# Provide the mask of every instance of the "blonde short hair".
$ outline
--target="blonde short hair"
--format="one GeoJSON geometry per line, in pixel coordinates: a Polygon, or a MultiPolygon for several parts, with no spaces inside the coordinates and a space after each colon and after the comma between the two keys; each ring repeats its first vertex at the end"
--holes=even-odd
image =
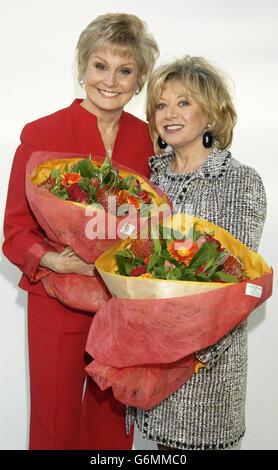
{"type": "Polygon", "coordinates": [[[147,98],[146,113],[150,131],[154,144],[156,152],[161,152],[157,144],[158,134],[155,123],[155,113],[161,94],[166,83],[170,81],[176,82],[184,88],[185,94],[190,93],[206,113],[210,124],[209,130],[213,138],[213,146],[220,149],[228,148],[231,145],[233,136],[233,129],[237,120],[237,116],[229,90],[227,80],[222,73],[218,70],[205,59],[201,57],[192,57],[187,54],[184,58],[176,60],[174,62],[158,67],[149,80],[147,91],[147,98]]]}
{"type": "Polygon", "coordinates": [[[159,49],[155,40],[152,35],[148,33],[146,24],[135,15],[122,13],[108,13],[100,16],[90,23],[80,35],[77,46],[78,78],[80,84],[87,66],[90,55],[98,49],[107,45],[113,46],[116,54],[132,56],[136,63],[137,69],[137,77],[138,91],[141,91],[146,81],[149,77],[159,54],[159,49]]]}

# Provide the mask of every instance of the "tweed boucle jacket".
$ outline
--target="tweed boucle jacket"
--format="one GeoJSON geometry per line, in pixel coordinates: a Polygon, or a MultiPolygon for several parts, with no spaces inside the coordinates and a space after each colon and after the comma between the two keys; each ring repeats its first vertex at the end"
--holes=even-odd
{"type": "MultiPolygon", "coordinates": [[[[146,411],[127,406],[127,432],[135,421],[143,437],[174,448],[194,450],[225,449],[234,447],[245,433],[245,407],[247,372],[247,320],[226,335],[216,344],[199,353],[203,360],[208,362],[208,366],[199,370],[198,374],[194,374],[189,380],[172,395],[150,410],[146,411]]],[[[224,228],[251,249],[257,251],[266,215],[266,199],[264,187],[260,177],[256,171],[234,159],[229,151],[213,149],[204,164],[199,169],[187,174],[173,174],[170,169],[171,163],[175,157],[172,152],[151,157],[149,161],[151,169],[151,180],[167,193],[173,204],[173,212],[182,212],[200,217],[224,228]]]]}

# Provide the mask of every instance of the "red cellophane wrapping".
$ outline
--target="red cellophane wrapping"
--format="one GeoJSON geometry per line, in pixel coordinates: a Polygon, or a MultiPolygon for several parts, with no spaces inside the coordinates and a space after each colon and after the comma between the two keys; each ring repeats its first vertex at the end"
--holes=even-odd
{"type": "MultiPolygon", "coordinates": [[[[77,154],[38,151],[32,154],[26,168],[26,195],[31,209],[39,224],[46,234],[47,241],[53,244],[53,249],[60,252],[67,246],[71,247],[79,256],[89,263],[94,263],[99,256],[119,240],[129,236],[120,231],[125,227],[126,221],[139,227],[139,211],[134,220],[128,219],[124,216],[120,217],[106,212],[102,209],[92,209],[87,205],[64,200],[37,186],[48,177],[52,168],[58,168],[62,170],[67,163],[72,164],[89,156],[77,154]],[[102,223],[98,224],[98,238],[92,238],[92,232],[94,228],[90,227],[90,222],[97,214],[101,217],[102,223]]],[[[111,296],[103,281],[97,272],[95,278],[76,274],[60,274],[46,269],[42,269],[37,279],[41,279],[48,294],[70,307],[91,312],[97,311],[111,296]]],[[[142,184],[142,188],[150,191],[155,194],[155,201],[158,206],[169,201],[164,193],[144,176],[136,174],[126,167],[113,162],[113,166],[119,169],[119,174],[123,176],[132,175],[136,176],[142,184]]],[[[105,160],[103,157],[93,156],[91,161],[101,163],[105,160]]]]}
{"type": "Polygon", "coordinates": [[[240,255],[243,260],[250,278],[246,281],[234,284],[201,283],[137,278],[129,278],[115,274],[115,265],[112,261],[114,252],[127,246],[128,241],[121,242],[100,257],[96,265],[112,293],[117,296],[117,290],[123,292],[122,283],[126,289],[126,298],[113,297],[98,311],[93,320],[87,343],[86,350],[95,360],[85,368],[102,390],[112,386],[115,398],[125,404],[145,409],[151,408],[173,393],[189,379],[199,367],[195,352],[215,343],[232,329],[244,321],[252,311],[264,302],[271,296],[273,273],[259,254],[250,250],[224,230],[201,219],[194,218],[193,222],[199,221],[197,228],[206,231],[215,230],[215,237],[235,255],[240,255]],[[146,282],[152,283],[152,298],[144,298],[146,282]],[[167,298],[156,298],[155,291],[164,286],[167,298]],[[183,290],[177,291],[182,282],[183,290]],[[171,298],[171,285],[174,296],[171,298]],[[199,292],[195,294],[197,286],[199,292]]]}

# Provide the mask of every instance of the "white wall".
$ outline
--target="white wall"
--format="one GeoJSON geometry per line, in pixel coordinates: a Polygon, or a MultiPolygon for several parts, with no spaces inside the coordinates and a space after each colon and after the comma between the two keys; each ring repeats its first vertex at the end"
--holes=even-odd
{"type": "MultiPolygon", "coordinates": [[[[1,218],[4,210],[7,186],[13,155],[18,144],[20,132],[25,123],[70,104],[74,98],[83,96],[75,77],[75,47],[80,33],[94,17],[106,12],[122,11],[136,14],[147,22],[161,48],[161,61],[186,54],[203,55],[223,68],[234,79],[234,95],[239,117],[232,148],[233,154],[239,160],[256,168],[264,180],[268,198],[268,216],[260,248],[260,252],[267,262],[275,268],[277,260],[277,190],[277,117],[278,31],[277,24],[278,4],[276,0],[234,0],[230,2],[219,0],[150,0],[116,0],[80,0],[76,2],[65,0],[0,0],[1,85],[1,134],[0,147],[1,169],[1,218]]],[[[20,272],[2,256],[0,268],[1,309],[0,412],[0,449],[27,449],[29,403],[28,388],[28,370],[26,332],[26,294],[17,288],[20,272]]],[[[247,432],[240,449],[278,449],[277,376],[277,295],[275,294],[266,304],[252,313],[250,320],[248,393],[247,402],[247,432]]],[[[144,94],[136,98],[126,109],[144,119],[144,94]]],[[[136,434],[134,449],[155,448],[155,444],[142,442],[136,434]]]]}

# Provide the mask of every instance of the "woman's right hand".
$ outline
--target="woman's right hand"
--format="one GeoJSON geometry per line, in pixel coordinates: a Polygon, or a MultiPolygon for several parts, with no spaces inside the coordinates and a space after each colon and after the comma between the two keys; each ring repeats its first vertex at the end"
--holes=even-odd
{"type": "Polygon", "coordinates": [[[40,266],[47,268],[55,272],[60,273],[71,273],[80,274],[88,276],[95,276],[94,269],[95,269],[94,264],[90,264],[85,261],[74,252],[71,247],[67,247],[60,253],[53,251],[49,251],[43,255],[40,262],[40,266]]]}

